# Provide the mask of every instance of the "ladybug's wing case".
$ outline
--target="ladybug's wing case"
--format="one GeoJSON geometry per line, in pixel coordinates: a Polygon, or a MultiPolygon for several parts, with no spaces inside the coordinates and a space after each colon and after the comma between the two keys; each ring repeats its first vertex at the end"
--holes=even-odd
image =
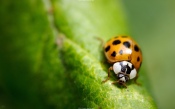
{"type": "Polygon", "coordinates": [[[132,63],[135,67],[137,71],[139,70],[142,60],[142,56],[141,51],[135,41],[129,37],[121,36],[117,37],[115,37],[108,41],[104,47],[105,51],[105,55],[106,55],[108,61],[111,63],[122,61],[128,61],[132,63]]]}
{"type": "Polygon", "coordinates": [[[109,62],[113,63],[116,62],[126,60],[126,61],[130,61],[131,60],[130,56],[131,58],[132,50],[131,48],[132,40],[128,40],[128,38],[116,37],[114,38],[113,38],[107,42],[104,48],[105,48],[105,54],[109,62]]]}
{"type": "Polygon", "coordinates": [[[131,62],[133,64],[137,71],[138,71],[141,66],[142,62],[142,52],[140,48],[137,43],[133,40],[132,52],[131,57],[132,57],[131,62]]]}

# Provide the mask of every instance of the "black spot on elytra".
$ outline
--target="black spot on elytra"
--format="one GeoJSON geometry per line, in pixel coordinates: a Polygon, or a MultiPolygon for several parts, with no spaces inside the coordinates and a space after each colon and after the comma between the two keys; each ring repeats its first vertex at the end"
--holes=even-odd
{"type": "Polygon", "coordinates": [[[123,50],[120,50],[119,53],[121,56],[123,54],[123,50]]]}
{"type": "Polygon", "coordinates": [[[114,50],[112,54],[110,55],[114,57],[116,56],[116,52],[114,50]]]}
{"type": "Polygon", "coordinates": [[[139,51],[139,47],[136,45],[135,44],[134,49],[137,53],[139,51]]]}
{"type": "Polygon", "coordinates": [[[123,45],[128,48],[130,48],[130,42],[126,41],[122,43],[124,44],[123,45]]]}
{"type": "Polygon", "coordinates": [[[119,40],[114,40],[112,44],[115,45],[120,44],[122,42],[119,40]]]}
{"type": "Polygon", "coordinates": [[[110,46],[107,46],[105,49],[106,53],[107,52],[110,50],[110,46]]]}
{"type": "Polygon", "coordinates": [[[140,60],[140,57],[137,57],[137,62],[141,61],[140,60]]]}

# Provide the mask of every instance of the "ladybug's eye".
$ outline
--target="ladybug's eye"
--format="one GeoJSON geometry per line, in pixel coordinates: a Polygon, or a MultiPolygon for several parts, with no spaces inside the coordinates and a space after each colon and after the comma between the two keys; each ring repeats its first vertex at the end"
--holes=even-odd
{"type": "Polygon", "coordinates": [[[129,77],[127,76],[125,76],[125,80],[128,81],[129,79],[129,77]]]}

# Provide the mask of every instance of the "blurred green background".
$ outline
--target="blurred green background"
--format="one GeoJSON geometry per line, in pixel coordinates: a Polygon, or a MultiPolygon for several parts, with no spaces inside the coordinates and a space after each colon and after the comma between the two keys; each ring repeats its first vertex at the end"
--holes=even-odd
{"type": "Polygon", "coordinates": [[[144,56],[144,63],[146,63],[146,66],[149,74],[148,74],[151,84],[152,89],[152,93],[157,103],[159,109],[171,109],[175,108],[175,70],[174,72],[175,64],[175,58],[174,60],[175,52],[175,1],[173,0],[123,0],[125,11],[126,11],[129,24],[129,28],[130,32],[134,37],[138,37],[138,41],[144,52],[143,54],[144,56]]]}

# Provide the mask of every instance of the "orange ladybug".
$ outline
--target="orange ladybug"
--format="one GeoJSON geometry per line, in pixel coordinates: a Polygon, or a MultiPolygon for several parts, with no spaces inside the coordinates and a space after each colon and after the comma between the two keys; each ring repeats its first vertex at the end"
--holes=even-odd
{"type": "Polygon", "coordinates": [[[135,82],[138,76],[138,72],[140,67],[142,63],[142,53],[140,48],[138,45],[131,37],[127,36],[119,36],[111,39],[105,44],[104,48],[104,52],[107,59],[109,63],[113,64],[114,65],[110,67],[108,71],[108,78],[104,81],[102,82],[105,82],[109,79],[110,75],[110,71],[113,70],[116,75],[118,80],[112,83],[118,83],[126,87],[126,84],[125,84],[128,80],[133,79],[135,78],[135,82]]]}

